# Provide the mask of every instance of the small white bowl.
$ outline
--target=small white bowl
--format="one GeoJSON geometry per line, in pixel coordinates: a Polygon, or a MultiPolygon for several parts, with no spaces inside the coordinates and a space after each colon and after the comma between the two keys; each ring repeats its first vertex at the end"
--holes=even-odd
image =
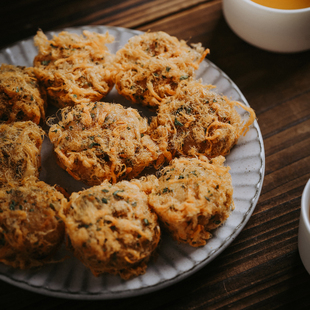
{"type": "Polygon", "coordinates": [[[270,8],[256,3],[250,0],[223,0],[223,10],[224,16],[228,24],[235,33],[244,40],[257,47],[270,51],[287,53],[304,51],[310,49],[310,8],[298,9],[290,10],[270,8]]]}
{"type": "Polygon", "coordinates": [[[306,185],[303,192],[301,202],[301,211],[299,224],[298,241],[298,247],[300,256],[303,263],[303,264],[310,275],[310,178],[306,185]]]}

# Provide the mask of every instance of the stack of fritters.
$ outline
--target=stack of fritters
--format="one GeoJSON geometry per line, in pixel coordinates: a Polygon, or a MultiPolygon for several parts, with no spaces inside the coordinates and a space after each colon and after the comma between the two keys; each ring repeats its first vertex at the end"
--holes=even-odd
{"type": "Polygon", "coordinates": [[[50,126],[48,137],[53,144],[59,165],[73,177],[87,184],[90,188],[71,195],[68,202],[56,189],[38,180],[40,161],[40,152],[44,131],[30,121],[0,125],[1,152],[0,187],[0,261],[13,267],[24,268],[38,266],[52,261],[52,255],[61,243],[65,226],[68,248],[96,275],[103,273],[119,274],[124,280],[144,273],[148,262],[158,246],[161,234],[156,216],[177,242],[187,243],[195,247],[205,245],[214,230],[225,222],[233,208],[233,190],[229,167],[224,166],[225,157],[242,134],[246,133],[256,116],[253,110],[212,91],[213,85],[205,85],[195,79],[195,71],[208,52],[199,43],[190,47],[184,42],[163,32],[149,32],[132,38],[115,56],[110,54],[106,45],[114,40],[108,33],[102,35],[85,31],[80,35],[63,32],[49,40],[40,30],[34,39],[39,52],[34,61],[34,69],[2,66],[0,74],[0,102],[5,108],[1,116],[3,122],[11,122],[19,119],[39,122],[44,116],[44,100],[39,94],[47,93],[49,103],[61,108],[58,114],[47,121],[50,126]],[[120,94],[133,102],[156,108],[157,114],[150,123],[133,108],[125,108],[118,104],[99,101],[111,90],[114,82],[120,94]],[[154,175],[135,180],[145,168],[152,166],[158,169],[165,163],[169,164],[154,175]],[[249,116],[246,121],[237,113],[236,106],[244,109],[249,116]],[[37,78],[44,91],[38,85],[37,78]]]}

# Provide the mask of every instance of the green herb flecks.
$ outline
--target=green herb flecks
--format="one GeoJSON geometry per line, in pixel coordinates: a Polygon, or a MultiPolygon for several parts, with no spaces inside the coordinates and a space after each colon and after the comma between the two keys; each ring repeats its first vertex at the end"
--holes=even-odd
{"type": "Polygon", "coordinates": [[[50,62],[50,60],[44,60],[40,63],[44,66],[47,66],[50,62]]]}
{"type": "Polygon", "coordinates": [[[167,187],[165,187],[162,191],[163,194],[172,192],[172,190],[167,187]]]}
{"type": "Polygon", "coordinates": [[[123,197],[118,194],[125,191],[123,190],[115,190],[117,191],[113,192],[113,195],[115,199],[123,199],[123,197]]]}
{"type": "Polygon", "coordinates": [[[185,80],[189,78],[189,76],[188,75],[184,75],[180,77],[180,80],[185,80]]]}
{"type": "Polygon", "coordinates": [[[89,149],[93,148],[95,146],[100,146],[100,144],[96,142],[92,142],[89,146],[89,149]]]}
{"type": "Polygon", "coordinates": [[[13,200],[12,200],[9,206],[10,211],[11,210],[15,210],[16,202],[13,200]]]}
{"type": "Polygon", "coordinates": [[[178,121],[176,117],[174,123],[176,126],[183,126],[183,124],[179,121],[178,121]]]}
{"type": "Polygon", "coordinates": [[[108,203],[108,199],[103,197],[104,198],[101,198],[102,203],[107,204],[108,203]]]}

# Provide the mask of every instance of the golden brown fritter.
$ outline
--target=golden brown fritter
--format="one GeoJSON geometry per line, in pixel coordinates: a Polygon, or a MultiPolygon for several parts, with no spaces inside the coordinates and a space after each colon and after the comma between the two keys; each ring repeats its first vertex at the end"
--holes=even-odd
{"type": "Polygon", "coordinates": [[[255,119],[255,114],[253,110],[238,102],[229,100],[227,97],[219,95],[212,91],[213,86],[208,85],[204,85],[196,81],[183,81],[177,89],[175,95],[167,99],[159,108],[157,116],[152,119],[149,132],[153,140],[157,142],[161,150],[169,161],[173,157],[178,155],[189,156],[200,154],[210,157],[215,157],[221,155],[226,156],[237,142],[239,137],[246,132],[255,119]],[[243,122],[235,107],[240,106],[250,114],[249,118],[247,122],[243,122]]]}
{"type": "Polygon", "coordinates": [[[233,202],[233,190],[231,178],[228,168],[223,165],[224,157],[220,156],[209,161],[206,157],[197,158],[184,158],[174,159],[168,166],[161,170],[161,175],[158,180],[153,176],[154,189],[149,197],[149,203],[164,225],[176,240],[183,243],[187,243],[195,247],[205,245],[207,240],[211,237],[211,231],[221,225],[229,216],[233,202]]]}
{"type": "Polygon", "coordinates": [[[30,120],[37,124],[39,124],[41,120],[45,120],[46,95],[44,90],[40,87],[34,72],[33,68],[2,64],[0,68],[0,122],[9,123],[17,121],[26,121],[30,120]]]}
{"type": "Polygon", "coordinates": [[[78,105],[72,108],[66,108],[62,110],[62,119],[59,123],[52,126],[49,131],[49,137],[54,146],[54,150],[56,154],[60,166],[76,179],[84,182],[89,185],[98,185],[104,180],[110,180],[114,183],[125,178],[132,178],[139,174],[143,169],[153,163],[158,157],[158,147],[150,138],[146,133],[148,127],[147,120],[140,116],[137,110],[130,108],[125,109],[122,105],[100,102],[97,102],[86,105],[78,105]]]}
{"type": "Polygon", "coordinates": [[[91,270],[94,275],[98,275],[102,273],[118,274],[125,279],[145,273],[147,263],[157,246],[160,239],[160,229],[157,220],[157,216],[149,209],[147,195],[140,189],[139,181],[133,179],[131,182],[122,181],[112,186],[107,180],[100,185],[71,195],[69,202],[63,211],[62,217],[65,223],[67,233],[69,237],[69,243],[75,255],[91,270]]]}
{"type": "Polygon", "coordinates": [[[17,122],[10,124],[0,124],[0,187],[4,186],[8,183],[19,182],[23,179],[30,176],[39,176],[39,171],[41,164],[40,152],[44,136],[44,131],[37,125],[30,121],[25,122],[17,122]]]}
{"type": "Polygon", "coordinates": [[[114,38],[107,33],[105,34],[92,33],[88,31],[84,31],[82,36],[73,33],[63,32],[49,40],[42,31],[38,31],[34,39],[34,44],[38,47],[39,53],[34,60],[35,73],[37,77],[44,85],[47,91],[49,102],[58,107],[72,106],[79,103],[99,100],[108,94],[113,86],[109,67],[114,57],[108,50],[105,44],[113,42],[114,38]]]}
{"type": "Polygon", "coordinates": [[[0,262],[16,268],[24,269],[43,265],[52,261],[52,256],[62,242],[64,235],[64,225],[58,214],[61,207],[66,204],[66,200],[63,195],[54,188],[43,182],[37,180],[34,176],[24,180],[20,186],[10,185],[0,189],[0,262]]]}
{"type": "Polygon", "coordinates": [[[195,70],[209,51],[201,47],[201,44],[194,44],[190,48],[184,40],[179,41],[176,37],[173,37],[164,32],[149,32],[141,35],[132,37],[127,44],[116,53],[116,58],[114,64],[113,78],[118,92],[129,100],[140,103],[144,105],[155,107],[159,105],[165,97],[173,95],[180,81],[190,79],[194,74],[195,70]]]}

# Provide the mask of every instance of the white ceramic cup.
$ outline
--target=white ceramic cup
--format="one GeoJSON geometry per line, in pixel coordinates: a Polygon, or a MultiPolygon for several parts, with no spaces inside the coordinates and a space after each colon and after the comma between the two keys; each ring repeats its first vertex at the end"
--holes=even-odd
{"type": "Polygon", "coordinates": [[[250,0],[223,0],[223,10],[224,16],[228,24],[237,35],[247,42],[257,47],[270,51],[287,53],[304,51],[310,49],[310,8],[288,10],[271,8],[256,3],[250,0]]]}
{"type": "Polygon", "coordinates": [[[298,237],[298,247],[300,256],[303,263],[303,264],[310,275],[310,178],[306,185],[303,192],[301,202],[301,210],[299,226],[298,237]]]}

